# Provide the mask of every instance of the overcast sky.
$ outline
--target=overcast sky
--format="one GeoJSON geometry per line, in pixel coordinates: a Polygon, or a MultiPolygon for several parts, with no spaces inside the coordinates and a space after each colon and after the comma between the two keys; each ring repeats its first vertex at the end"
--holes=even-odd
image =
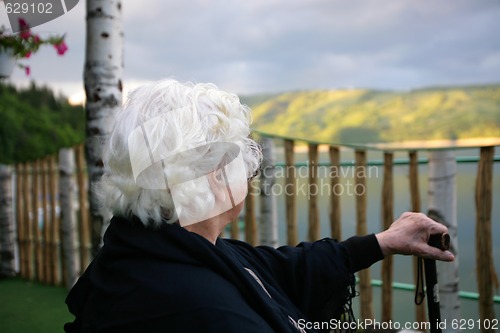
{"type": "MultiPolygon", "coordinates": [[[[145,1],[127,0],[123,2],[124,46],[124,85],[129,89],[142,82],[171,77],[184,81],[211,82],[226,90],[242,94],[246,94],[304,89],[365,88],[403,90],[428,86],[500,83],[500,0],[351,0],[149,0],[145,1]]],[[[31,79],[53,87],[68,96],[83,92],[82,78],[85,48],[85,0],[80,0],[79,4],[67,14],[53,21],[34,28],[39,33],[66,33],[69,52],[62,57],[57,56],[54,50],[47,47],[24,63],[31,66],[32,76],[28,79],[20,69],[16,69],[10,80],[18,84],[26,84],[31,79]]],[[[0,3],[0,25],[8,23],[4,6],[0,3]]]]}

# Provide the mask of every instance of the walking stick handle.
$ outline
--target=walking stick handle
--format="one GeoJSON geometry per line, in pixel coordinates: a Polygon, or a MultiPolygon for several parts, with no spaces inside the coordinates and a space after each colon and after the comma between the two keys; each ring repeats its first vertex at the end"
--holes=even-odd
{"type": "MultiPolygon", "coordinates": [[[[439,304],[439,289],[438,285],[436,264],[435,260],[428,259],[424,259],[425,275],[427,294],[427,299],[429,319],[431,325],[430,330],[431,333],[441,333],[442,331],[439,325],[441,318],[439,304]]],[[[443,251],[448,250],[450,246],[450,236],[446,233],[442,233],[440,234],[434,234],[429,237],[428,245],[441,249],[443,251]]]]}
{"type": "Polygon", "coordinates": [[[434,234],[429,237],[428,245],[435,247],[444,251],[448,250],[450,246],[450,237],[448,233],[443,233],[439,234],[434,234]]]}

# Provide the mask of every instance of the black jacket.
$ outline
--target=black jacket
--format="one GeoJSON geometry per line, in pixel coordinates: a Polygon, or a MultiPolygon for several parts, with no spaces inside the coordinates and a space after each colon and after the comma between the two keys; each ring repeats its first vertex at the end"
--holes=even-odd
{"type": "Polygon", "coordinates": [[[372,264],[383,257],[375,236],[354,237],[339,243],[328,238],[312,243],[302,243],[295,247],[284,246],[277,249],[263,246],[255,247],[236,240],[218,239],[215,246],[204,238],[177,225],[166,225],[158,229],[147,228],[136,219],[128,220],[114,217],[104,237],[104,246],[69,294],[66,301],[70,311],[76,318],[74,322],[65,324],[65,332],[119,333],[160,332],[246,333],[301,332],[296,327],[299,322],[327,321],[342,315],[346,302],[352,297],[353,273],[372,264]]]}

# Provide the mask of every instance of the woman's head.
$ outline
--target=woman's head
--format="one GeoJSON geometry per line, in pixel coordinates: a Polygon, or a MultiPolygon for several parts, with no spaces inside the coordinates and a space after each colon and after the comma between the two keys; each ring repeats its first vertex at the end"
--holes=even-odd
{"type": "Polygon", "coordinates": [[[164,80],[145,85],[132,92],[121,111],[115,117],[112,131],[104,156],[106,172],[97,188],[103,207],[116,215],[125,216],[136,215],[144,224],[182,221],[198,222],[216,211],[217,192],[209,179],[220,180],[222,175],[218,170],[224,170],[224,181],[240,186],[242,178],[250,177],[258,169],[262,157],[258,144],[249,138],[251,117],[249,108],[241,104],[237,96],[220,90],[213,84],[180,83],[174,80],[164,80]]]}

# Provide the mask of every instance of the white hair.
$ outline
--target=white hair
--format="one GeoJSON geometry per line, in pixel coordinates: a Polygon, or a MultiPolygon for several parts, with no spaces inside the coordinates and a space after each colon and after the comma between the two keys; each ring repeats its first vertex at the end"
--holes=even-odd
{"type": "Polygon", "coordinates": [[[121,110],[116,114],[112,131],[104,153],[105,172],[96,189],[104,209],[111,211],[113,215],[127,217],[136,216],[146,225],[178,222],[180,213],[187,216],[199,215],[211,210],[215,204],[215,199],[208,183],[200,180],[189,183],[188,186],[159,188],[143,185],[161,182],[168,177],[168,184],[175,182],[177,178],[187,179],[214,171],[214,167],[225,163],[228,145],[211,143],[230,143],[239,147],[246,171],[247,177],[251,177],[259,168],[262,158],[260,147],[250,136],[251,110],[246,106],[241,104],[237,96],[220,90],[213,84],[180,83],[172,79],[168,79],[145,85],[132,92],[121,110]],[[161,153],[162,159],[156,166],[158,172],[142,172],[140,184],[134,169],[134,159],[141,159],[140,147],[132,145],[131,136],[138,129],[142,129],[142,133],[147,133],[149,155],[161,153]],[[175,194],[176,201],[174,206],[171,191],[180,191],[175,194]],[[195,154],[192,149],[197,149],[195,154]]]}

